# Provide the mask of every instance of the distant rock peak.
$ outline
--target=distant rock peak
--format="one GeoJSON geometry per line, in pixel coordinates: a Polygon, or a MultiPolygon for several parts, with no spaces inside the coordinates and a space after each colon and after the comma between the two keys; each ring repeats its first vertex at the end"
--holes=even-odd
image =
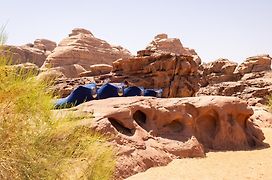
{"type": "Polygon", "coordinates": [[[88,30],[81,28],[76,28],[71,31],[73,32],[69,34],[69,37],[74,36],[80,34],[84,34],[89,35],[94,37],[94,35],[88,30]]]}

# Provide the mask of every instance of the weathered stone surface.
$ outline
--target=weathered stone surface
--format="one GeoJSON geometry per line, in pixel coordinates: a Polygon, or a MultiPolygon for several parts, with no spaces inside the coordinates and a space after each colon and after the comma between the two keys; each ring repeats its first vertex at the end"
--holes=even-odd
{"type": "Polygon", "coordinates": [[[179,54],[180,55],[188,55],[193,56],[194,61],[198,64],[201,64],[201,60],[199,56],[197,54],[194,49],[190,49],[185,47],[184,48],[179,38],[168,38],[168,35],[166,34],[159,34],[154,37],[154,39],[146,48],[146,50],[152,51],[160,53],[162,52],[179,54]]]}
{"type": "Polygon", "coordinates": [[[253,115],[250,119],[256,124],[260,127],[265,128],[272,128],[272,111],[263,107],[256,107],[256,106],[251,108],[254,110],[254,114],[253,115]]]}
{"type": "Polygon", "coordinates": [[[202,62],[200,56],[198,55],[194,49],[186,48],[185,48],[189,53],[190,51],[191,57],[192,55],[194,60],[199,66],[202,62]]]}
{"type": "Polygon", "coordinates": [[[272,72],[270,71],[258,72],[245,74],[239,81],[235,82],[223,82],[215,84],[211,84],[207,86],[203,87],[201,87],[199,91],[197,93],[198,96],[205,95],[215,95],[230,96],[234,96],[238,97],[247,101],[249,105],[253,105],[254,106],[260,104],[265,104],[267,103],[267,99],[270,94],[272,94],[272,82],[271,80],[272,76],[272,72]]]}
{"type": "Polygon", "coordinates": [[[10,57],[11,61],[12,59],[12,64],[20,64],[29,62],[32,63],[36,64],[39,67],[41,67],[44,62],[46,58],[45,52],[40,50],[39,49],[27,46],[19,46],[3,45],[0,51],[0,55],[2,54],[6,56],[6,57],[10,57]]]}
{"type": "MultiPolygon", "coordinates": [[[[37,79],[43,82],[53,83],[57,81],[58,78],[65,78],[64,74],[62,72],[52,69],[48,69],[50,70],[44,71],[38,74],[37,79]]],[[[61,91],[60,89],[57,90],[61,91]]]]}
{"type": "Polygon", "coordinates": [[[94,118],[82,120],[82,125],[91,127],[93,130],[109,136],[109,142],[117,149],[117,164],[115,178],[120,179],[125,178],[137,173],[144,171],[149,168],[155,166],[165,165],[173,159],[187,157],[201,157],[205,156],[204,149],[229,150],[235,150],[255,148],[263,145],[264,137],[262,131],[248,118],[253,114],[253,110],[243,101],[238,98],[230,97],[212,96],[208,97],[172,98],[163,99],[143,97],[110,98],[103,100],[96,100],[88,102],[68,110],[62,110],[62,112],[72,111],[74,113],[94,113],[94,118]]]}
{"type": "MultiPolygon", "coordinates": [[[[148,56],[145,54],[148,54],[149,50],[140,51],[142,56],[140,56],[129,58],[123,58],[118,60],[113,63],[112,71],[110,71],[111,66],[106,65],[102,73],[101,65],[94,65],[89,68],[93,68],[93,71],[83,71],[78,74],[82,77],[93,77],[96,83],[99,84],[103,83],[104,80],[109,79],[111,83],[119,83],[127,81],[129,85],[133,86],[133,85],[146,88],[160,89],[161,87],[163,90],[163,97],[185,97],[194,96],[199,88],[199,79],[198,66],[191,56],[180,55],[167,53],[152,53],[148,56]]],[[[79,85],[74,83],[74,87],[69,88],[71,91],[79,85]]],[[[62,81],[56,81],[56,86],[62,84],[62,81]]],[[[53,88],[57,90],[60,88],[53,88]]],[[[76,74],[77,72],[73,73],[76,74]]]]}
{"type": "Polygon", "coordinates": [[[258,72],[267,70],[271,70],[271,62],[272,58],[268,55],[261,55],[257,56],[253,56],[246,59],[242,64],[237,67],[236,72],[241,73],[239,74],[244,74],[254,72],[258,72]]]}
{"type": "Polygon", "coordinates": [[[181,42],[178,38],[168,38],[168,35],[166,34],[157,34],[152,41],[146,48],[147,50],[156,51],[160,51],[173,53],[178,54],[187,55],[191,55],[183,46],[181,42]]]}
{"type": "Polygon", "coordinates": [[[110,73],[112,71],[112,67],[111,65],[103,64],[95,64],[97,65],[92,65],[90,66],[90,70],[79,74],[80,77],[97,76],[110,73]]]}
{"type": "Polygon", "coordinates": [[[203,64],[204,68],[204,75],[207,75],[212,73],[229,74],[233,74],[233,73],[236,68],[238,64],[230,61],[228,59],[224,59],[222,58],[215,61],[205,64],[203,64]]]}
{"type": "Polygon", "coordinates": [[[52,52],[56,47],[57,45],[55,44],[57,43],[47,39],[36,39],[34,42],[33,47],[39,49],[43,51],[48,51],[52,52]]]}
{"type": "Polygon", "coordinates": [[[82,65],[76,64],[70,64],[72,65],[67,65],[51,68],[43,68],[42,66],[42,69],[43,71],[52,70],[58,71],[64,74],[65,77],[78,77],[80,73],[86,72],[86,69],[81,66],[82,65]]]}
{"type": "Polygon", "coordinates": [[[32,63],[27,62],[27,63],[13,65],[12,67],[16,69],[18,73],[26,74],[30,73],[34,75],[37,75],[39,73],[39,69],[38,66],[32,63]]]}
{"type": "Polygon", "coordinates": [[[149,56],[141,56],[130,58],[125,58],[117,60],[113,64],[113,75],[111,78],[111,82],[121,82],[125,80],[132,85],[141,86],[147,88],[163,88],[163,97],[184,97],[193,96],[197,92],[199,88],[198,79],[198,67],[192,56],[189,56],[166,53],[154,53],[149,56]]]}
{"type": "MultiPolygon", "coordinates": [[[[69,67],[72,65],[79,65],[83,67],[86,71],[90,70],[90,66],[96,64],[110,64],[114,61],[120,58],[127,58],[131,56],[130,52],[120,46],[113,46],[109,44],[105,41],[94,37],[92,33],[87,30],[83,29],[74,29],[70,35],[69,33],[69,37],[63,39],[59,44],[54,50],[53,53],[48,56],[45,63],[44,62],[43,68],[65,67],[69,67]]],[[[71,75],[66,77],[78,77],[78,74],[69,74],[71,75]]]]}
{"type": "Polygon", "coordinates": [[[234,73],[234,71],[238,64],[230,61],[227,59],[222,59],[223,58],[216,60],[216,61],[205,64],[202,64],[200,69],[202,70],[201,72],[201,76],[203,80],[206,83],[200,83],[205,86],[208,84],[213,84],[223,82],[232,81],[236,81],[240,79],[241,77],[241,75],[237,73],[234,73]]]}

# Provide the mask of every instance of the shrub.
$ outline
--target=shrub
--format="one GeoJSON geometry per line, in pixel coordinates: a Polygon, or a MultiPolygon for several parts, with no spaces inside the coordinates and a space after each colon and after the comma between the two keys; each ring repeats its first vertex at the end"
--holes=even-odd
{"type": "MultiPolygon", "coordinates": [[[[52,93],[47,91],[48,87],[45,83],[36,80],[32,72],[27,73],[16,70],[9,65],[9,57],[0,56],[0,142],[0,179],[97,179],[110,179],[114,169],[114,156],[112,148],[106,144],[106,138],[93,132],[88,128],[79,123],[83,117],[78,118],[73,115],[69,114],[57,119],[52,112],[52,93]]],[[[0,31],[1,43],[3,43],[5,39],[3,35],[3,31],[0,31]]]]}
{"type": "Polygon", "coordinates": [[[268,107],[272,112],[272,96],[271,94],[268,98],[268,107]]]}

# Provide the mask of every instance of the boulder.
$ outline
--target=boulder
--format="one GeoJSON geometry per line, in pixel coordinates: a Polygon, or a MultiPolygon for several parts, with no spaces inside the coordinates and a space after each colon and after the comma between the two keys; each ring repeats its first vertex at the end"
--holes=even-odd
{"type": "Polygon", "coordinates": [[[256,105],[263,105],[267,104],[268,98],[268,96],[272,94],[272,80],[271,82],[272,75],[272,71],[262,71],[264,72],[259,72],[249,73],[245,74],[241,79],[236,82],[223,82],[212,84],[210,84],[204,87],[201,87],[197,93],[196,92],[196,96],[209,95],[235,96],[238,97],[247,101],[249,105],[255,106],[256,105]]]}
{"type": "Polygon", "coordinates": [[[222,58],[217,60],[206,64],[202,64],[200,69],[202,70],[201,75],[204,80],[206,83],[202,84],[205,86],[209,84],[213,84],[223,82],[231,81],[235,81],[239,80],[241,75],[236,73],[234,73],[234,71],[238,64],[230,61],[228,59],[224,59],[222,58]]]}
{"type": "Polygon", "coordinates": [[[179,38],[168,38],[168,35],[166,34],[159,34],[155,36],[151,43],[150,42],[146,48],[146,50],[157,52],[162,52],[173,53],[181,55],[188,55],[193,56],[193,58],[197,64],[201,64],[201,60],[199,56],[197,54],[194,49],[190,49],[185,47],[184,48],[179,38]]]}
{"type": "Polygon", "coordinates": [[[45,52],[39,49],[32,47],[26,46],[17,46],[5,45],[1,47],[0,54],[5,56],[10,60],[12,64],[18,64],[27,63],[27,62],[35,64],[39,67],[41,67],[44,62],[46,58],[45,52]]]}
{"type": "Polygon", "coordinates": [[[227,59],[226,59],[221,58],[217,60],[203,65],[204,69],[204,75],[207,75],[212,73],[229,74],[233,74],[233,73],[236,68],[238,64],[234,62],[230,61],[227,59]]]}
{"type": "Polygon", "coordinates": [[[27,62],[27,63],[13,65],[12,67],[16,69],[17,73],[20,73],[21,75],[25,74],[34,75],[38,75],[39,71],[39,69],[37,65],[32,63],[27,62]]]}
{"type": "Polygon", "coordinates": [[[79,77],[97,76],[110,73],[112,71],[112,67],[111,65],[103,64],[95,64],[97,65],[92,65],[90,66],[90,70],[79,74],[79,77]]]}
{"type": "Polygon", "coordinates": [[[251,120],[260,127],[263,128],[272,128],[272,112],[270,108],[270,110],[262,107],[253,107],[251,108],[255,111],[254,112],[253,116],[250,117],[251,120]]]}
{"type": "Polygon", "coordinates": [[[159,52],[154,53],[149,56],[143,54],[149,53],[147,49],[140,54],[145,56],[140,56],[129,58],[123,58],[118,60],[113,63],[113,68],[112,73],[111,82],[121,82],[125,80],[131,85],[140,86],[147,88],[163,89],[163,97],[186,97],[195,95],[199,88],[198,79],[198,66],[192,56],[173,54],[175,53],[157,53],[159,52]]]}
{"type": "Polygon", "coordinates": [[[262,71],[271,70],[271,62],[272,58],[268,55],[260,55],[256,56],[253,56],[246,59],[242,64],[237,67],[236,72],[237,72],[244,75],[244,74],[254,72],[258,72],[262,71]]]}
{"type": "Polygon", "coordinates": [[[51,83],[52,81],[52,83],[56,81],[56,79],[60,78],[64,78],[65,77],[63,73],[59,71],[52,69],[48,69],[50,70],[44,71],[38,74],[37,79],[42,82],[46,82],[51,83]]]}
{"type": "Polygon", "coordinates": [[[52,70],[58,71],[62,73],[65,77],[78,77],[79,75],[80,74],[86,72],[86,69],[81,66],[82,65],[76,64],[72,64],[68,65],[65,65],[57,67],[51,68],[46,68],[42,67],[42,69],[43,71],[52,70]]]}
{"type": "Polygon", "coordinates": [[[205,157],[205,150],[236,150],[256,148],[263,146],[264,137],[262,131],[248,118],[253,114],[253,110],[243,101],[238,98],[230,97],[211,96],[209,97],[169,98],[165,99],[161,98],[140,97],[112,98],[87,102],[71,109],[58,111],[63,113],[72,112],[75,114],[83,112],[87,114],[92,113],[94,117],[89,119],[83,119],[78,125],[90,127],[93,131],[102,133],[107,136],[110,144],[114,146],[117,152],[117,163],[115,175],[115,179],[123,179],[135,174],[146,170],[151,167],[165,165],[174,159],[189,157],[205,157]]]}
{"type": "Polygon", "coordinates": [[[48,51],[52,52],[55,49],[57,45],[55,44],[57,43],[50,40],[44,39],[36,39],[34,42],[33,47],[39,49],[43,51],[48,51]]]}
{"type": "MultiPolygon", "coordinates": [[[[76,64],[83,67],[86,71],[90,71],[90,66],[96,64],[110,64],[114,61],[120,58],[127,58],[132,56],[129,51],[125,49],[120,46],[115,46],[111,45],[105,41],[97,38],[89,31],[84,29],[74,29],[70,35],[69,33],[69,37],[63,39],[59,44],[54,50],[53,53],[48,56],[45,63],[44,62],[43,68],[65,67],[69,67],[76,64]]],[[[78,74],[69,74],[71,75],[66,77],[78,77],[78,74]]]]}

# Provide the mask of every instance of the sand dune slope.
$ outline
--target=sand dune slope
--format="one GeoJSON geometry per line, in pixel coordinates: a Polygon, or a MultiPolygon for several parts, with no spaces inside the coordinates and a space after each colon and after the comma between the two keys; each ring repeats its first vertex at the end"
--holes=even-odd
{"type": "MultiPolygon", "coordinates": [[[[240,179],[238,180],[247,179],[272,179],[272,148],[265,148],[265,149],[249,151],[244,151],[212,152],[207,153],[207,158],[199,159],[181,159],[172,161],[168,166],[164,167],[160,167],[152,168],[143,173],[138,174],[127,179],[130,180],[150,180],[154,179],[159,180],[174,180],[185,179],[196,180],[200,179],[205,180],[219,180],[223,179],[225,180],[240,179]]],[[[266,138],[266,140],[264,140],[272,146],[272,129],[268,128],[263,130],[266,138]]]]}

